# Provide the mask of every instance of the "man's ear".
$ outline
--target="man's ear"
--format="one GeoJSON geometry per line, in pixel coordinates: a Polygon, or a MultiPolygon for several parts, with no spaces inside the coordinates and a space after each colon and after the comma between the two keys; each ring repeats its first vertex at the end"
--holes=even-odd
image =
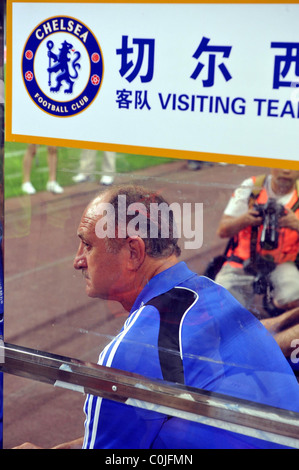
{"type": "Polygon", "coordinates": [[[144,241],[138,236],[134,237],[128,237],[126,241],[127,242],[128,256],[128,268],[133,271],[137,271],[143,263],[145,259],[146,254],[145,245],[144,241]]]}

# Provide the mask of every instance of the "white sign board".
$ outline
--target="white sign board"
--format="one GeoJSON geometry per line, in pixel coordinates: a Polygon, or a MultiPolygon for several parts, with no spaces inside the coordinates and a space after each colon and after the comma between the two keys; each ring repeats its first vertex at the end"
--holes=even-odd
{"type": "Polygon", "coordinates": [[[158,3],[44,2],[30,2],[10,0],[8,4],[7,113],[7,140],[23,141],[112,150],[125,149],[135,153],[198,159],[252,163],[299,168],[298,140],[299,130],[299,4],[158,3]]]}

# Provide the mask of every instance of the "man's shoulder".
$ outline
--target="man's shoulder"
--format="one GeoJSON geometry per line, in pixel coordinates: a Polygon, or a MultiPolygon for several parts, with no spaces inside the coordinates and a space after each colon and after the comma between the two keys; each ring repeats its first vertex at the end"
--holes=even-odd
{"type": "Polygon", "coordinates": [[[199,299],[203,299],[204,297],[221,296],[221,292],[224,291],[222,287],[207,277],[192,272],[190,277],[167,291],[154,297],[145,304],[147,306],[152,306],[158,309],[160,313],[165,314],[169,313],[171,315],[175,312],[179,312],[183,313],[195,306],[199,299]]]}
{"type": "Polygon", "coordinates": [[[173,315],[173,312],[178,310],[182,311],[187,309],[196,301],[197,297],[197,292],[184,286],[175,286],[170,290],[151,299],[146,305],[151,305],[157,308],[160,313],[173,315]]]}

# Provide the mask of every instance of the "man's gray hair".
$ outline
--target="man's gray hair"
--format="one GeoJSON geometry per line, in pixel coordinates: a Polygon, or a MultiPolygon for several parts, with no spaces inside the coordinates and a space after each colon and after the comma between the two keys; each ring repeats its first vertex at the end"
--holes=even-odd
{"type": "Polygon", "coordinates": [[[137,212],[142,219],[145,229],[138,233],[144,241],[147,255],[154,258],[158,258],[167,257],[173,255],[180,256],[181,250],[178,244],[178,240],[174,216],[173,212],[168,202],[157,192],[151,191],[145,187],[134,185],[118,185],[105,190],[106,200],[114,209],[116,235],[115,239],[111,239],[107,240],[109,250],[118,251],[122,245],[121,240],[124,236],[121,237],[116,234],[121,222],[123,222],[126,228],[126,232],[125,237],[130,236],[127,230],[131,220],[135,219],[137,212]],[[126,202],[125,211],[121,212],[122,221],[119,220],[120,211],[119,210],[119,196],[126,196],[121,199],[126,202]],[[166,211],[156,211],[154,217],[152,207],[163,207],[167,209],[166,211]],[[168,214],[165,218],[165,212],[168,214]],[[167,231],[167,236],[164,235],[167,231]]]}

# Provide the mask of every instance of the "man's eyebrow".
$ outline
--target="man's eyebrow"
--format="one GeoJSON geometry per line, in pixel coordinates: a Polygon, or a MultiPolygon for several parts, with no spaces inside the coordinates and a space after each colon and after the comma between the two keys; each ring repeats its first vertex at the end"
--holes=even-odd
{"type": "Polygon", "coordinates": [[[84,242],[88,241],[87,240],[87,238],[84,233],[80,232],[77,232],[77,236],[84,242]]]}

